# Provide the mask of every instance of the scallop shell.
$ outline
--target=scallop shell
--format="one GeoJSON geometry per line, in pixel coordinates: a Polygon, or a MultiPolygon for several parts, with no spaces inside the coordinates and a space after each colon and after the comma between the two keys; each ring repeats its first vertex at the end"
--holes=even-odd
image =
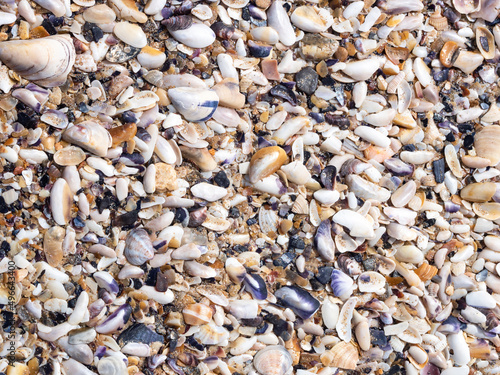
{"type": "Polygon", "coordinates": [[[349,370],[355,370],[357,363],[359,359],[358,352],[353,344],[344,342],[341,342],[336,345],[330,350],[326,352],[321,355],[321,361],[324,366],[338,367],[339,368],[349,370]]]}
{"type": "Polygon", "coordinates": [[[125,244],[124,254],[129,263],[138,266],[143,264],[149,260],[153,258],[154,254],[153,246],[148,234],[145,229],[139,228],[131,231],[127,236],[125,244]]]}
{"type": "Polygon", "coordinates": [[[24,78],[46,87],[55,87],[64,84],[70,71],[74,65],[76,54],[72,39],[67,35],[56,35],[43,38],[28,40],[23,40],[5,41],[0,43],[0,60],[11,69],[24,78]]]}
{"type": "Polygon", "coordinates": [[[217,326],[212,322],[211,323],[203,325],[198,332],[194,334],[194,338],[199,340],[203,345],[218,345],[229,338],[229,334],[225,328],[217,326]]]}
{"type": "Polygon", "coordinates": [[[273,346],[269,346],[259,351],[254,357],[253,364],[256,370],[262,375],[285,375],[291,367],[293,362],[292,358],[289,352],[283,346],[279,345],[275,345],[273,346]]]}
{"type": "Polygon", "coordinates": [[[491,163],[490,166],[496,166],[500,161],[500,126],[496,125],[491,125],[486,127],[485,127],[477,133],[474,138],[474,146],[478,157],[489,159],[491,163]]]}
{"type": "Polygon", "coordinates": [[[487,28],[483,27],[477,27],[476,32],[476,44],[483,57],[487,60],[493,59],[495,56],[495,40],[493,35],[487,28]]]}
{"type": "Polygon", "coordinates": [[[430,265],[427,263],[422,263],[415,271],[415,272],[420,279],[425,282],[433,278],[437,273],[437,268],[434,266],[430,265]]]}

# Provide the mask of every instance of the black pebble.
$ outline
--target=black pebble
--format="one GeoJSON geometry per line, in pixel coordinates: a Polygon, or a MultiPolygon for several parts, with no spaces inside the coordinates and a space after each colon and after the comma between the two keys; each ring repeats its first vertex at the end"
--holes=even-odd
{"type": "Polygon", "coordinates": [[[295,256],[296,255],[290,252],[287,252],[283,254],[282,253],[281,257],[273,261],[273,265],[277,267],[280,267],[285,268],[294,260],[295,256]]]}
{"type": "Polygon", "coordinates": [[[55,35],[57,34],[57,30],[55,28],[53,24],[50,20],[46,19],[44,19],[42,23],[42,25],[47,32],[51,35],[55,35]]]}
{"type": "Polygon", "coordinates": [[[326,266],[324,267],[318,268],[318,272],[315,276],[315,277],[321,284],[325,285],[330,282],[333,269],[334,268],[330,266],[326,266]]]}
{"type": "Polygon", "coordinates": [[[293,236],[290,238],[289,245],[289,249],[305,249],[305,244],[303,240],[299,237],[297,236],[293,236]]]}
{"type": "Polygon", "coordinates": [[[223,171],[219,171],[214,178],[214,182],[219,186],[224,188],[228,188],[230,186],[230,182],[225,172],[223,171]]]}
{"type": "Polygon", "coordinates": [[[318,75],[313,68],[308,66],[299,71],[295,76],[297,86],[297,90],[301,91],[311,96],[316,90],[318,83],[318,75]]]}
{"type": "Polygon", "coordinates": [[[9,207],[6,203],[3,197],[4,196],[0,196],[0,213],[4,214],[9,212],[10,211],[9,207]]]}

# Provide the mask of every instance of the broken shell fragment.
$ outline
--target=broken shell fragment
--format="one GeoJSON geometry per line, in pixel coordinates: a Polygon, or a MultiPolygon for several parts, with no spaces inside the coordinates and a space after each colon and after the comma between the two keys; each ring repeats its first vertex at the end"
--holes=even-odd
{"type": "Polygon", "coordinates": [[[68,224],[71,218],[71,211],[73,203],[73,195],[69,186],[65,179],[59,178],[54,184],[51,190],[50,197],[50,206],[52,213],[53,218],[56,223],[63,226],[68,224]]]}
{"type": "Polygon", "coordinates": [[[495,54],[495,40],[493,35],[487,28],[483,27],[476,27],[476,43],[479,50],[485,59],[489,60],[494,58],[495,54]]]}
{"type": "Polygon", "coordinates": [[[174,106],[186,120],[196,122],[201,121],[205,121],[211,118],[219,103],[219,99],[215,91],[211,90],[206,90],[188,87],[172,88],[168,90],[168,95],[174,106]]]}
{"type": "Polygon", "coordinates": [[[98,123],[90,120],[88,121],[81,122],[70,127],[63,133],[63,139],[70,143],[75,144],[90,152],[102,157],[106,156],[108,149],[112,143],[112,138],[108,131],[98,123]]]}
{"type": "Polygon", "coordinates": [[[287,156],[284,150],[278,146],[269,146],[271,147],[266,147],[259,150],[252,156],[248,172],[249,179],[251,183],[255,183],[276,172],[284,163],[287,159],[287,156]]]}
{"type": "Polygon", "coordinates": [[[496,166],[500,161],[500,126],[496,125],[491,125],[484,128],[477,132],[474,138],[474,145],[477,155],[478,156],[490,160],[490,166],[496,166]]]}
{"type": "Polygon", "coordinates": [[[311,294],[305,290],[296,286],[286,286],[277,290],[275,293],[276,298],[278,299],[283,306],[291,308],[295,313],[303,319],[307,319],[314,315],[319,308],[320,304],[318,300],[311,296],[311,294]]]}

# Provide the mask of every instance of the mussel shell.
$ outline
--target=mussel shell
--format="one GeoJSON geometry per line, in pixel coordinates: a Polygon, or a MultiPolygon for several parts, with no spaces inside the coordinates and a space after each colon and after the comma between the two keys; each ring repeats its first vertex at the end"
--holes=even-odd
{"type": "Polygon", "coordinates": [[[327,166],[321,171],[320,178],[321,182],[325,188],[329,190],[333,190],[335,186],[335,182],[337,174],[337,170],[335,166],[327,166]]]}
{"type": "Polygon", "coordinates": [[[297,315],[303,319],[307,319],[314,315],[320,306],[320,302],[312,296],[305,290],[296,286],[286,286],[279,289],[275,292],[275,297],[279,300],[280,304],[293,310],[297,315]]]}
{"type": "Polygon", "coordinates": [[[135,323],[120,334],[117,341],[122,346],[123,346],[130,342],[142,343],[150,345],[153,342],[164,342],[164,336],[160,335],[153,331],[145,325],[141,323],[135,323]]]}
{"type": "Polygon", "coordinates": [[[297,105],[297,98],[294,92],[289,88],[281,84],[277,84],[279,85],[275,85],[270,91],[270,94],[274,96],[279,97],[289,102],[289,103],[293,105],[297,105]]]}
{"type": "Polygon", "coordinates": [[[267,289],[266,284],[263,278],[256,274],[246,274],[243,280],[243,284],[245,285],[245,290],[252,294],[253,297],[258,300],[263,300],[267,298],[267,289]]]}
{"type": "Polygon", "coordinates": [[[331,284],[332,290],[334,295],[338,297],[345,298],[349,297],[352,294],[354,281],[346,274],[340,270],[334,269],[332,272],[331,280],[331,284]]]}
{"type": "Polygon", "coordinates": [[[256,370],[262,375],[285,375],[289,370],[293,364],[293,360],[289,352],[283,346],[279,345],[273,345],[260,350],[254,357],[253,364],[256,370]]]}
{"type": "Polygon", "coordinates": [[[318,227],[314,240],[314,243],[319,254],[325,261],[331,262],[334,260],[335,252],[335,245],[333,240],[331,231],[332,227],[331,220],[327,219],[327,220],[322,221],[318,227]]]}

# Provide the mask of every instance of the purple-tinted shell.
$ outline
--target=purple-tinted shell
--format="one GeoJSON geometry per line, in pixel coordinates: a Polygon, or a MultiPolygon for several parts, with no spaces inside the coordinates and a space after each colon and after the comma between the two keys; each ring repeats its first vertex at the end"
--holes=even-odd
{"type": "Polygon", "coordinates": [[[438,331],[444,334],[451,334],[460,332],[461,328],[461,324],[459,320],[456,318],[452,316],[451,316],[444,321],[443,321],[441,325],[438,327],[438,331]]]}
{"type": "Polygon", "coordinates": [[[334,269],[332,272],[331,281],[331,285],[333,293],[337,297],[349,297],[353,290],[353,285],[354,283],[352,278],[340,270],[334,269]]]}
{"type": "Polygon", "coordinates": [[[93,276],[97,283],[101,288],[103,288],[108,291],[108,292],[117,294],[119,291],[119,286],[115,279],[108,272],[102,271],[98,271],[93,274],[93,276]]]}
{"type": "Polygon", "coordinates": [[[405,163],[399,159],[395,158],[388,158],[390,159],[386,159],[383,163],[386,168],[392,173],[397,176],[409,176],[413,173],[414,169],[413,165],[407,164],[405,163]]]}
{"type": "Polygon", "coordinates": [[[332,236],[332,226],[331,221],[327,219],[321,222],[319,226],[315,235],[314,242],[316,248],[320,256],[326,261],[331,262],[334,260],[335,250],[335,245],[332,236]]]}
{"type": "Polygon", "coordinates": [[[459,211],[460,209],[460,205],[456,204],[451,201],[447,201],[444,203],[445,209],[445,211],[450,213],[454,213],[459,211]]]}
{"type": "Polygon", "coordinates": [[[96,327],[96,332],[103,334],[107,334],[116,332],[120,330],[125,326],[129,319],[132,312],[132,308],[129,304],[125,304],[121,306],[114,312],[102,323],[96,327]]]}
{"type": "Polygon", "coordinates": [[[249,274],[247,273],[243,279],[243,283],[246,291],[250,292],[255,299],[260,300],[265,300],[267,297],[267,287],[265,282],[263,278],[256,274],[249,274]]]}
{"type": "Polygon", "coordinates": [[[320,306],[320,302],[313,297],[305,290],[296,286],[286,286],[279,289],[275,292],[275,296],[283,306],[287,307],[293,310],[297,315],[303,319],[307,319],[314,315],[320,306]]]}

